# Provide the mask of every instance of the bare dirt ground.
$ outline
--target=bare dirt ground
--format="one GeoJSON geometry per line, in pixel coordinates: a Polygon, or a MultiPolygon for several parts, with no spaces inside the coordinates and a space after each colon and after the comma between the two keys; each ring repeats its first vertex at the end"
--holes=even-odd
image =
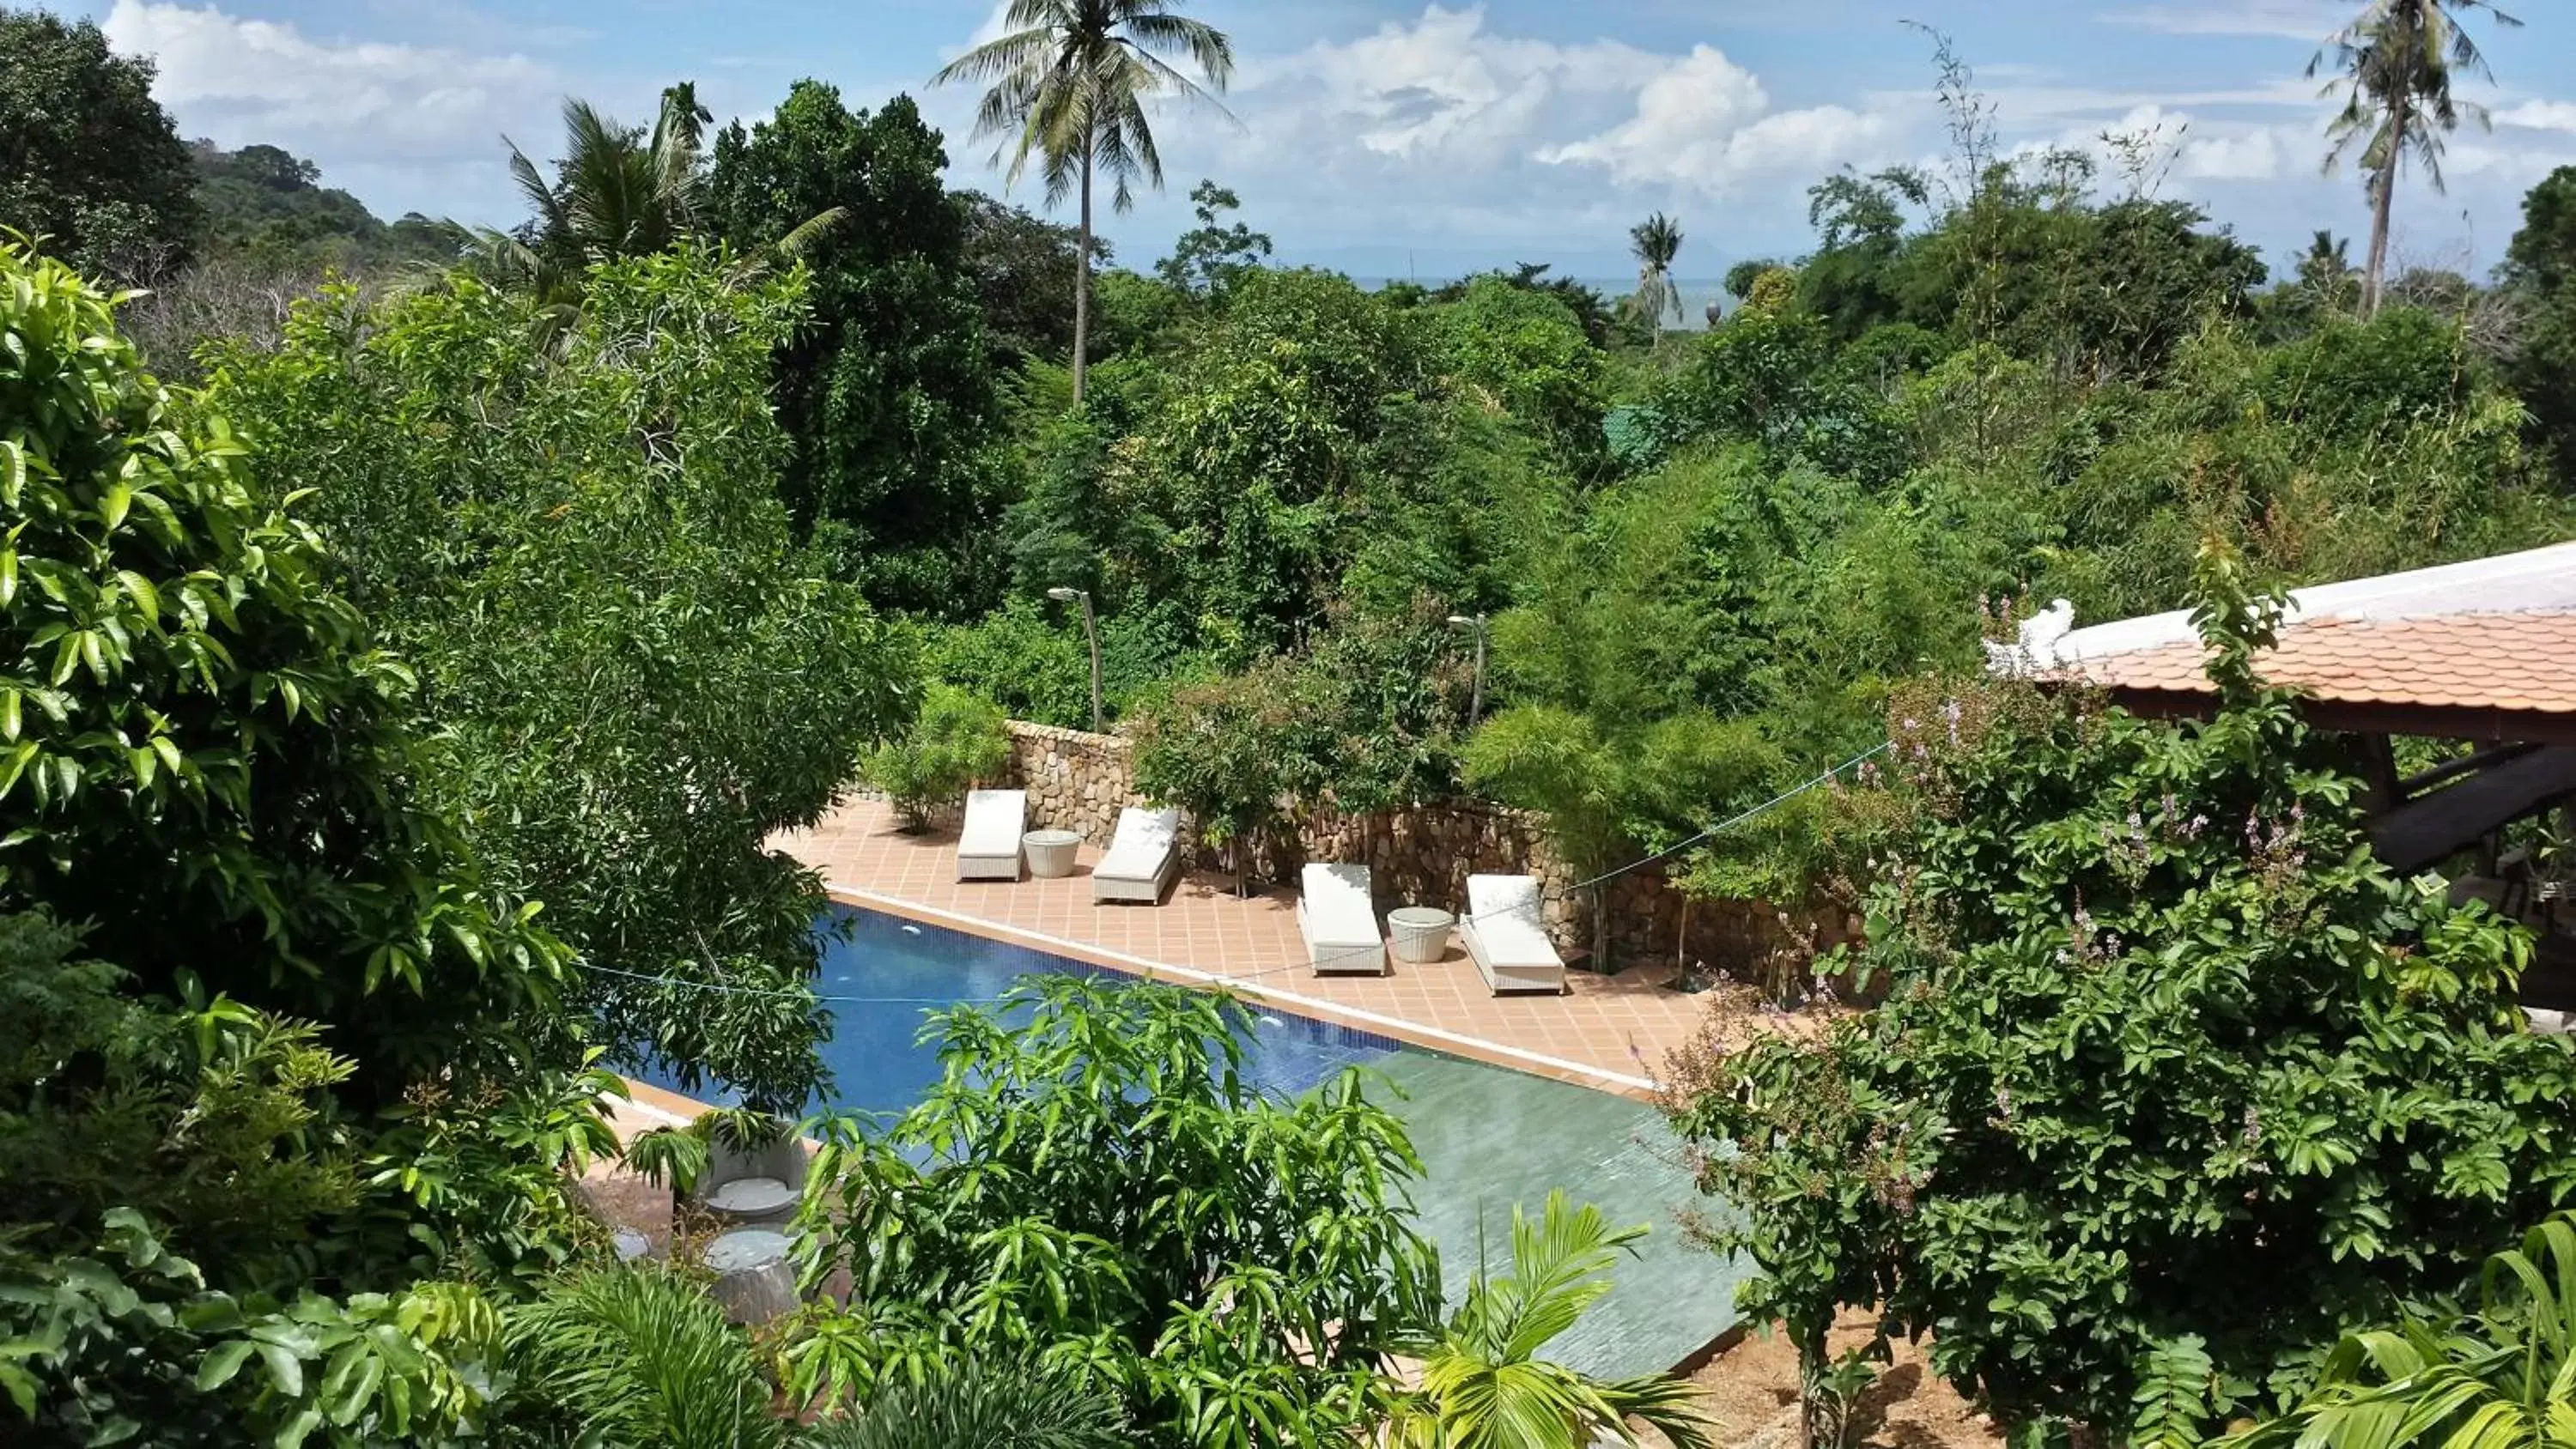
{"type": "MultiPolygon", "coordinates": [[[[1798,1449],[1796,1354],[1783,1336],[1756,1332],[1690,1376],[1702,1394],[1702,1411],[1716,1426],[1715,1441],[1723,1446],[1798,1449]]],[[[1893,1364],[1881,1367],[1876,1384],[1864,1394],[1853,1442],[1864,1449],[1998,1449],[2005,1441],[1982,1416],[1928,1368],[1921,1346],[1896,1342],[1893,1364]]],[[[1847,1313],[1828,1341],[1833,1352],[1868,1342],[1872,1320],[1866,1312],[1847,1313]]]]}

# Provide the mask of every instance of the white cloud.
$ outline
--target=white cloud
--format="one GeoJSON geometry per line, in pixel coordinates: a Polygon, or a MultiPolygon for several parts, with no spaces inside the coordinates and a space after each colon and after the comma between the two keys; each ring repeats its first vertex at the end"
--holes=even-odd
{"type": "Polygon", "coordinates": [[[2518,129],[2555,131],[2576,133],[2576,102],[2555,100],[2535,99],[2495,112],[2493,118],[2497,126],[2518,129]]]}
{"type": "Polygon", "coordinates": [[[565,81],[551,66],[517,52],[487,53],[379,42],[318,40],[293,25],[240,17],[216,8],[146,0],[116,0],[102,26],[115,49],[156,59],[155,92],[185,133],[236,146],[256,141],[278,145],[317,161],[332,184],[354,186],[393,208],[490,213],[507,193],[500,138],[506,130],[542,152],[565,81]]]}
{"type": "Polygon", "coordinates": [[[1890,115],[1831,105],[1774,113],[1761,80],[1719,51],[1704,45],[1669,63],[1639,89],[1632,118],[1587,139],[1540,150],[1538,159],[1557,164],[1591,164],[1606,168],[1615,181],[1632,185],[1685,187],[1720,196],[1751,179],[1790,173],[1811,177],[1844,162],[1883,152],[1898,128],[1890,115]]]}
{"type": "Polygon", "coordinates": [[[2102,18],[2113,23],[2176,34],[2276,37],[2321,41],[2350,23],[2355,7],[2335,0],[2232,0],[2228,3],[2211,3],[2207,0],[2164,0],[2111,12],[2102,18]]]}

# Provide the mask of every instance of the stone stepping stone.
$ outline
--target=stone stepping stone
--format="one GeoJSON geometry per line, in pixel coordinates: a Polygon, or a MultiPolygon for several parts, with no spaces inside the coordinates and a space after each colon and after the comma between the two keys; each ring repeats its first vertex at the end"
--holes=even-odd
{"type": "Polygon", "coordinates": [[[792,1216],[800,1197],[799,1189],[776,1177],[743,1177],[722,1183],[703,1199],[704,1205],[720,1219],[736,1223],[782,1223],[792,1216]]]}

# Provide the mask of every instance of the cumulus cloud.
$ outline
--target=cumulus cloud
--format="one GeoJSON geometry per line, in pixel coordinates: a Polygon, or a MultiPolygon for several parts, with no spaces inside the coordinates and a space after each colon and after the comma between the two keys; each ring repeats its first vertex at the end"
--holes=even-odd
{"type": "Polygon", "coordinates": [[[1619,125],[1583,140],[1540,150],[1543,162],[1601,165],[1618,183],[1686,187],[1721,196],[1746,180],[1789,172],[1805,175],[1884,150],[1898,128],[1885,113],[1864,113],[1834,105],[1773,113],[1761,80],[1717,50],[1705,45],[1665,65],[1638,90],[1634,114],[1619,125]]]}
{"type": "Polygon", "coordinates": [[[187,132],[236,146],[256,141],[279,145],[318,162],[331,182],[401,199],[401,208],[488,212],[507,192],[498,136],[506,130],[533,144],[549,133],[564,80],[551,66],[521,53],[472,51],[380,42],[317,39],[293,25],[240,17],[216,8],[146,0],[116,0],[102,27],[119,51],[153,57],[159,67],[154,92],[187,132]]]}

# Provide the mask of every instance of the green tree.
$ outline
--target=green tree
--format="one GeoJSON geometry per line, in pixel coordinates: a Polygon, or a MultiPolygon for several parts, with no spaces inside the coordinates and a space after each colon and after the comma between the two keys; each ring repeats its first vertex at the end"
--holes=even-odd
{"type": "MultiPolygon", "coordinates": [[[[1072,300],[1081,241],[1076,229],[1053,224],[1025,210],[973,191],[958,193],[965,209],[964,262],[975,279],[997,371],[1033,359],[1069,356],[1073,333],[1072,300]]],[[[1109,242],[1094,237],[1089,250],[1093,268],[1105,266],[1115,257],[1109,242]]]]}
{"type": "Polygon", "coordinates": [[[496,876],[547,901],[552,922],[595,968],[584,999],[599,1044],[733,1084],[758,1103],[792,1109],[816,1082],[815,1041],[827,1024],[806,993],[823,897],[812,871],[768,846],[773,832],[817,821],[852,774],[859,751],[897,725],[910,662],[856,593],[795,544],[775,485],[788,451],[767,403],[769,364],[800,316],[793,279],[746,283],[729,260],[688,249],[592,268],[581,314],[551,341],[535,325],[544,300],[462,280],[370,309],[346,294],[300,314],[282,351],[229,358],[213,395],[264,448],[277,485],[310,490],[342,584],[422,671],[424,713],[452,741],[459,768],[437,783],[496,876]],[[759,990],[712,994],[715,980],[759,990]]]}
{"type": "Polygon", "coordinates": [[[2524,221],[2510,245],[2505,271],[2508,286],[2526,301],[2527,310],[2509,365],[2513,382],[2530,411],[2538,432],[2557,452],[2563,477],[2576,467],[2576,166],[2560,167],[2533,189],[2524,202],[2524,221]]]}
{"type": "Polygon", "coordinates": [[[86,273],[130,281],[179,268],[197,244],[202,223],[189,152],[151,91],[156,68],[149,59],[116,55],[95,21],[72,22],[43,10],[0,9],[0,228],[12,229],[86,273]]]}
{"type": "Polygon", "coordinates": [[[986,448],[996,425],[998,404],[974,277],[967,268],[965,209],[943,189],[944,150],[909,98],[898,96],[877,113],[851,112],[831,86],[802,80],[767,121],[728,127],[718,138],[700,202],[707,226],[747,253],[830,213],[842,219],[802,245],[810,318],[777,355],[771,391],[793,448],[781,489],[800,528],[820,530],[879,607],[965,614],[989,605],[1001,580],[989,543],[1000,509],[986,448]]]}
{"type": "Polygon", "coordinates": [[[1219,219],[1242,206],[1235,192],[1203,179],[1190,193],[1197,225],[1176,240],[1173,254],[1156,264],[1156,276],[1173,289],[1202,298],[1222,295],[1237,276],[1261,265],[1274,249],[1270,236],[1252,231],[1241,220],[1222,226],[1219,219]]]}
{"type": "Polygon", "coordinates": [[[1678,1126],[1705,1146],[1703,1184],[1745,1215],[1718,1238],[1751,1253],[1763,1276],[1740,1295],[1748,1314],[1785,1319],[1813,1382],[1836,1308],[1878,1304],[1891,1331],[1933,1332],[1932,1366],[2020,1433],[2071,1424],[2137,1441],[2194,1442],[2215,1419],[2294,1402],[2337,1334],[2470,1282],[2487,1245],[2576,1190],[2576,1163],[2556,1125],[2576,1087],[2576,1047],[2525,1030],[2513,985],[2530,947],[2520,928],[2392,874],[2369,854],[2358,784],[2340,772],[2338,744],[2307,729],[2289,692],[2264,687],[2254,669],[2280,614],[2220,549],[2204,555],[2196,608],[2221,706],[2209,722],[2152,723],[2015,685],[1947,693],[1931,684],[1898,703],[1894,754],[1921,806],[1869,897],[1867,970],[1886,981],[1885,1004],[1813,1043],[1778,1040],[1680,1068],[1678,1126]]]}
{"type": "Polygon", "coordinates": [[[1050,206],[1073,194],[1079,198],[1072,350],[1073,401],[1081,403],[1087,374],[1095,172],[1114,182],[1113,208],[1122,213],[1131,208],[1135,181],[1162,186],[1162,165],[1145,109],[1148,100],[1165,93],[1203,100],[1208,93],[1165,58],[1184,57],[1199,69],[1207,89],[1222,92],[1233,71],[1228,38],[1204,22],[1176,13],[1180,0],[1012,0],[1002,20],[1010,32],[963,55],[939,71],[932,83],[990,82],[978,108],[977,137],[1007,137],[995,161],[1008,154],[1008,180],[1017,181],[1033,155],[1039,156],[1050,206]]]}
{"type": "Polygon", "coordinates": [[[990,1010],[966,1007],[934,1017],[924,1037],[942,1041],[943,1080],[888,1130],[830,1123],[798,1221],[810,1282],[849,1270],[849,1306],[817,1304],[786,1353],[795,1403],[831,1406],[971,1360],[1044,1358],[1121,1399],[1142,1445],[1209,1446],[1332,1442],[1373,1422],[1386,1406],[1388,1355],[1429,1328],[1439,1302],[1436,1252],[1412,1227],[1408,1189],[1420,1168],[1399,1121],[1366,1099],[1356,1071],[1292,1100],[1266,1092],[1244,1073],[1249,1014],[1236,1002],[1183,988],[1047,977],[1015,989],[990,1010]]]}
{"type": "Polygon", "coordinates": [[[2357,149],[2372,209],[2372,231],[2363,271],[2363,314],[2376,313],[2382,298],[2397,177],[2411,159],[2439,193],[2445,188],[2440,164],[2447,134],[2456,129],[2463,114],[2488,125],[2487,109],[2454,96],[2454,73],[2491,78],[2490,68],[2462,21],[2472,11],[2483,11],[2502,27],[2518,27],[2522,22],[2484,0],[2368,0],[2362,14],[2330,40],[2308,65],[2311,78],[2329,67],[2338,75],[2325,92],[2345,100],[2330,132],[2329,174],[2344,155],[2357,149]]]}
{"type": "Polygon", "coordinates": [[[114,330],[108,299],[63,268],[0,242],[0,318],[14,366],[0,378],[0,505],[11,525],[0,565],[0,777],[0,901],[88,925],[87,949],[134,974],[140,992],[177,996],[184,979],[284,1016],[330,1023],[332,1049],[356,1061],[347,1092],[367,1106],[391,1104],[416,1075],[508,1053],[485,1024],[539,1018],[563,979],[563,955],[510,897],[484,888],[452,818],[428,800],[447,762],[411,728],[417,683],[338,591],[314,524],[270,500],[289,494],[290,458],[265,456],[254,487],[248,450],[220,414],[180,414],[114,330]]]}
{"type": "Polygon", "coordinates": [[[1637,313],[1651,323],[1658,323],[1668,311],[1677,322],[1684,320],[1681,298],[1670,271],[1684,238],[1678,223],[1659,211],[1631,230],[1631,250],[1639,265],[1639,283],[1632,302],[1637,313]]]}
{"type": "Polygon", "coordinates": [[[345,189],[322,186],[318,166],[273,145],[253,144],[228,152],[202,138],[189,146],[197,177],[196,196],[207,217],[207,251],[249,256],[275,265],[298,260],[329,264],[354,273],[398,263],[452,260],[456,254],[453,238],[416,214],[388,225],[345,189]]]}
{"type": "Polygon", "coordinates": [[[1400,1397],[1389,1422],[1388,1442],[1398,1449],[1582,1449],[1605,1441],[1639,1446],[1631,1418],[1652,1428],[1677,1449],[1710,1449],[1710,1425],[1692,1409],[1689,1381],[1665,1374],[1603,1382],[1538,1356],[1549,1342],[1574,1326],[1587,1309],[1610,1291],[1609,1270],[1646,1228],[1612,1229],[1597,1207],[1572,1208],[1561,1192],[1552,1192],[1535,1223],[1515,1204],[1511,1234],[1511,1272],[1496,1278],[1480,1267],[1443,1332],[1413,1350],[1420,1363],[1420,1390],[1400,1397]]]}
{"type": "Polygon", "coordinates": [[[487,886],[441,791],[457,764],[444,743],[415,729],[419,687],[330,583],[333,567],[296,494],[265,474],[221,415],[165,394],[114,328],[111,300],[58,264],[0,247],[0,523],[0,1116],[0,1396],[0,1420],[32,1419],[40,1442],[198,1442],[241,1435],[353,1445],[443,1433],[480,1402],[477,1388],[432,1342],[490,1320],[471,1291],[418,1281],[450,1271],[500,1285],[552,1270],[581,1246],[566,1177],[611,1142],[598,1106],[616,1080],[592,1071],[560,1004],[574,976],[570,954],[534,923],[537,908],[487,886]]]}

